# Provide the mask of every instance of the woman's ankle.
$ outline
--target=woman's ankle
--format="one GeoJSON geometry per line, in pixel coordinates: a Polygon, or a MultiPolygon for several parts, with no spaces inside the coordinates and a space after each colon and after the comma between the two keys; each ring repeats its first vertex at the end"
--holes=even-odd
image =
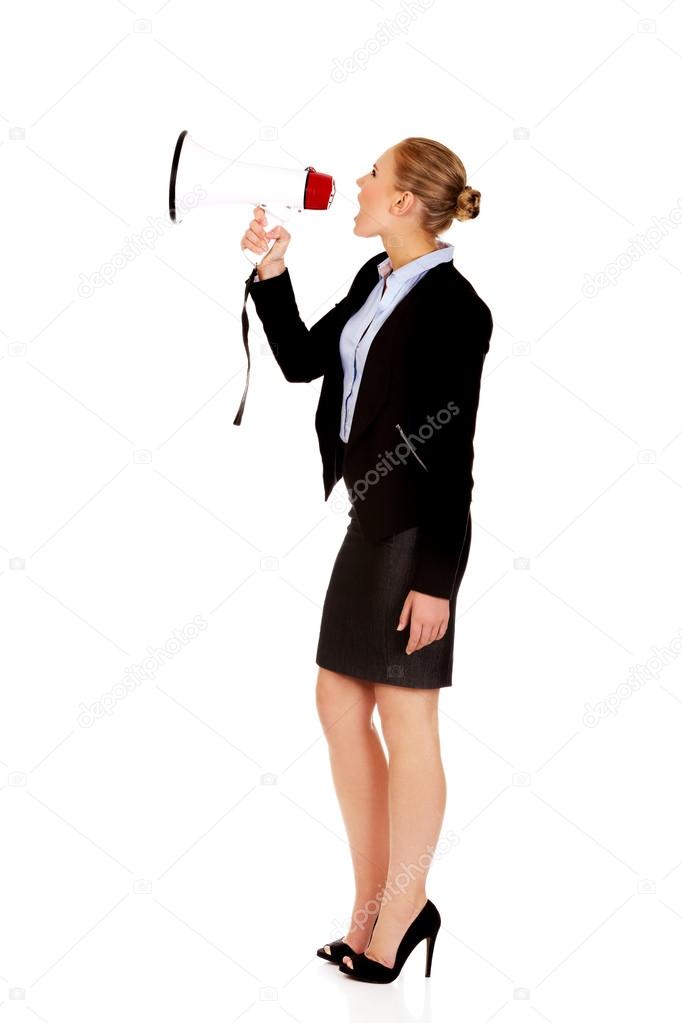
{"type": "Polygon", "coordinates": [[[406,909],[421,909],[427,901],[427,896],[424,888],[416,889],[411,887],[393,893],[386,896],[385,902],[387,906],[392,902],[406,909]]]}
{"type": "Polygon", "coordinates": [[[361,902],[356,901],[351,916],[349,924],[349,933],[353,931],[360,933],[365,931],[370,932],[374,924],[380,908],[380,902],[375,898],[361,902]]]}

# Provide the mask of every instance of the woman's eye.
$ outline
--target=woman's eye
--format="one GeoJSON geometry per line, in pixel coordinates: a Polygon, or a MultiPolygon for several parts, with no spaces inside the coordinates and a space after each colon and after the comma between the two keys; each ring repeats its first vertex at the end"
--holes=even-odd
{"type": "Polygon", "coordinates": [[[371,174],[372,172],[372,176],[376,176],[376,173],[374,169],[372,169],[371,174]]]}

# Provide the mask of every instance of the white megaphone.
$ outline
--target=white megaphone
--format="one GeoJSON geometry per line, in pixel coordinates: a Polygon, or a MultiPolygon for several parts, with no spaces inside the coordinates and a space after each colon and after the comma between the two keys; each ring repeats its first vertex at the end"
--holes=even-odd
{"type": "MultiPolygon", "coordinates": [[[[195,208],[222,203],[245,203],[267,209],[269,216],[283,224],[293,210],[328,210],[336,190],[333,178],[310,167],[303,170],[289,169],[243,163],[209,150],[197,143],[186,130],[180,133],[176,143],[172,161],[169,194],[169,214],[172,222],[179,223],[182,215],[195,208]]],[[[250,355],[248,341],[247,297],[262,256],[245,249],[241,249],[253,267],[245,283],[244,302],[241,319],[243,342],[247,359],[246,383],[234,424],[240,426],[249,384],[250,370],[250,355]]],[[[268,251],[276,240],[271,238],[268,251]]]]}
{"type": "MultiPolygon", "coordinates": [[[[293,211],[314,210],[328,210],[336,190],[333,178],[310,167],[300,170],[243,163],[209,150],[198,143],[185,130],[180,133],[176,144],[172,162],[169,193],[169,213],[172,221],[178,223],[190,209],[222,203],[242,203],[262,206],[277,222],[284,223],[293,211]]],[[[257,266],[262,256],[243,248],[244,253],[251,264],[257,266]]],[[[270,248],[276,239],[270,239],[270,248]]]]}

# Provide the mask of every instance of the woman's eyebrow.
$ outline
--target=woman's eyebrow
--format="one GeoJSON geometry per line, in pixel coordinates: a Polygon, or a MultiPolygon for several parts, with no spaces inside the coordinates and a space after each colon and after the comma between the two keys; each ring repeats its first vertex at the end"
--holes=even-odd
{"type": "Polygon", "coordinates": [[[378,166],[377,168],[376,164],[372,164],[373,168],[378,170],[378,166]]]}

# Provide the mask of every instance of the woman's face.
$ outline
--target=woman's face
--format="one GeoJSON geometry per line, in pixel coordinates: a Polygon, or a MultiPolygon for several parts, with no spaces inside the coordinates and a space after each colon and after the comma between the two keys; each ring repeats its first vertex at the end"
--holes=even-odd
{"type": "Polygon", "coordinates": [[[360,209],[355,219],[354,233],[363,237],[371,237],[390,233],[395,224],[390,212],[397,195],[394,185],[392,148],[379,157],[369,172],[355,180],[361,190],[358,197],[360,209]]]}

